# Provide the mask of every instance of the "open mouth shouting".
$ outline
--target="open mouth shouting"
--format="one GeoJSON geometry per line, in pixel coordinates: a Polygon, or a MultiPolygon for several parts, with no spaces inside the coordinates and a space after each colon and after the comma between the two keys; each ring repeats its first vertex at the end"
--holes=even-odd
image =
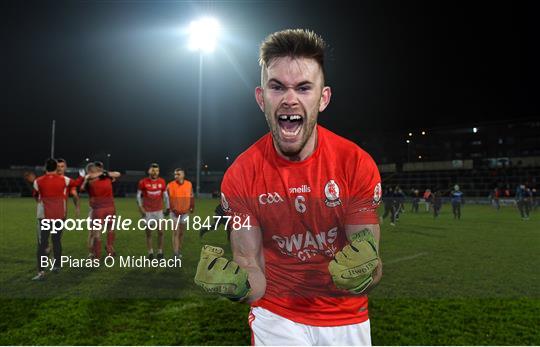
{"type": "Polygon", "coordinates": [[[279,114],[278,119],[279,131],[281,139],[286,142],[295,142],[300,139],[300,134],[304,120],[303,116],[299,114],[294,114],[279,114]]]}

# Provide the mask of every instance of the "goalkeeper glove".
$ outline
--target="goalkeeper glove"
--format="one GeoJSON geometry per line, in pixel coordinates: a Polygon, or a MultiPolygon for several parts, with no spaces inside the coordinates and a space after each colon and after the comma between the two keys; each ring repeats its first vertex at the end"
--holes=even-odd
{"type": "Polygon", "coordinates": [[[230,261],[223,257],[224,252],[223,248],[206,245],[201,249],[201,256],[197,267],[197,271],[195,277],[195,283],[200,286],[206,291],[210,293],[217,293],[226,297],[234,301],[239,301],[248,296],[251,290],[249,284],[247,271],[243,269],[234,261],[230,261]]]}
{"type": "Polygon", "coordinates": [[[368,229],[352,235],[350,244],[346,245],[342,250],[336,253],[335,257],[329,264],[328,268],[334,283],[338,288],[347,290],[355,294],[361,294],[373,281],[373,272],[376,268],[379,262],[376,243],[372,234],[368,229]]]}

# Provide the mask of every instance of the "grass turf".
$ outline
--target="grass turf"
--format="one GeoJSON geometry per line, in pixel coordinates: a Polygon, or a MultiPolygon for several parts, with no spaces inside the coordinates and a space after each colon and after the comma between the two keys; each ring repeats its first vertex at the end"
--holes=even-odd
{"type": "MultiPolygon", "coordinates": [[[[370,314],[373,344],[381,345],[420,344],[440,345],[540,345],[540,280],[539,276],[540,262],[540,220],[534,212],[530,221],[521,221],[515,208],[507,207],[497,212],[487,206],[467,206],[463,206],[463,220],[453,220],[448,206],[444,206],[441,216],[437,219],[426,213],[405,213],[395,228],[386,222],[382,226],[381,254],[385,264],[383,280],[370,297],[370,314]]],[[[202,241],[195,232],[186,232],[182,269],[138,269],[134,268],[64,269],[59,275],[49,274],[45,282],[35,283],[29,280],[35,272],[35,203],[30,199],[0,199],[0,344],[122,345],[201,344],[237,345],[251,343],[247,320],[248,306],[204,294],[192,283],[200,248],[204,244],[220,245],[228,249],[225,234],[221,232],[208,233],[202,241]]],[[[116,245],[119,255],[145,255],[144,235],[141,231],[118,232],[116,245]]],[[[83,259],[86,255],[85,232],[73,231],[63,235],[64,254],[83,259]]],[[[117,199],[118,213],[124,217],[137,219],[134,199],[117,199]]],[[[197,215],[211,215],[217,200],[198,200],[197,215]]],[[[170,257],[171,239],[168,233],[165,240],[166,251],[170,257]]]]}

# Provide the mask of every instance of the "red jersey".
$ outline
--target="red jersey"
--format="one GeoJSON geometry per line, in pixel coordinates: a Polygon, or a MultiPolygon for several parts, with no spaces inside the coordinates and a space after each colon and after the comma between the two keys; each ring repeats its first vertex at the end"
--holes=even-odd
{"type": "Polygon", "coordinates": [[[379,224],[376,209],[381,199],[380,176],[376,165],[371,157],[356,145],[322,127],[317,125],[318,140],[316,149],[310,157],[300,162],[291,162],[279,156],[274,147],[271,135],[267,134],[236,159],[225,174],[222,185],[222,207],[228,214],[239,216],[262,229],[265,264],[266,291],[264,296],[251,305],[262,307],[298,323],[316,326],[336,326],[360,323],[368,319],[367,296],[355,296],[335,286],[328,270],[328,264],[348,242],[344,225],[379,224]]]}
{"type": "Polygon", "coordinates": [[[67,213],[66,206],[66,201],[65,197],[68,189],[74,185],[76,181],[72,180],[65,176],[54,173],[48,173],[35,179],[33,183],[33,187],[38,197],[37,218],[58,219],[64,219],[67,213]]]}
{"type": "Polygon", "coordinates": [[[90,198],[89,203],[90,207],[94,210],[100,209],[115,210],[112,180],[108,175],[104,174],[88,182],[86,189],[90,198]]]}
{"type": "Polygon", "coordinates": [[[164,179],[160,177],[154,180],[148,177],[139,180],[138,189],[142,194],[143,207],[146,212],[152,212],[159,211],[163,209],[163,194],[165,193],[167,185],[164,179]]]}

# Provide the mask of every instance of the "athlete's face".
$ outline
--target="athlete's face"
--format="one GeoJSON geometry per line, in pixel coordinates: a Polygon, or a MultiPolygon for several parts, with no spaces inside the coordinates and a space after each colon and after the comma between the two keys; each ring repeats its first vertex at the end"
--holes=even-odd
{"type": "Polygon", "coordinates": [[[314,59],[282,57],[273,59],[262,71],[262,86],[256,88],[256,99],[267,120],[277,150],[283,155],[293,160],[301,160],[308,156],[315,149],[316,136],[314,129],[317,122],[318,113],[323,111],[328,105],[331,95],[330,87],[324,85],[324,79],[322,69],[314,59]]]}
{"type": "Polygon", "coordinates": [[[58,162],[57,166],[57,170],[56,171],[58,175],[64,175],[65,173],[66,167],[66,163],[64,162],[58,162]]]}
{"type": "Polygon", "coordinates": [[[185,175],[184,171],[175,171],[174,175],[177,182],[182,183],[184,181],[185,175]]]}
{"type": "Polygon", "coordinates": [[[148,172],[150,177],[150,178],[155,179],[159,177],[159,168],[153,167],[151,167],[148,172]]]}

